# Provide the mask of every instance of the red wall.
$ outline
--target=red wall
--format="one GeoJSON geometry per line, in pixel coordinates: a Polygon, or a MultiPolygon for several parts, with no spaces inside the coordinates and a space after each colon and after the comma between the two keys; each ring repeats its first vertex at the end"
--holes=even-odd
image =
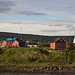
{"type": "Polygon", "coordinates": [[[13,41],[8,42],[6,43],[7,47],[8,49],[9,47],[12,48],[12,45],[13,41]]]}
{"type": "Polygon", "coordinates": [[[75,47],[75,43],[73,43],[74,45],[75,47]]]}
{"type": "Polygon", "coordinates": [[[66,49],[66,42],[64,40],[60,41],[59,40],[55,42],[55,49],[58,50],[66,49]]]}
{"type": "Polygon", "coordinates": [[[50,44],[50,48],[53,49],[55,49],[55,42],[51,42],[50,44]]]}

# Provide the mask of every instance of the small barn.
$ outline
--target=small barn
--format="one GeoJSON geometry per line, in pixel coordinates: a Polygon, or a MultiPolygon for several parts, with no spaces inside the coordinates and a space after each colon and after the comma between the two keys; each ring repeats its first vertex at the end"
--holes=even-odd
{"type": "Polygon", "coordinates": [[[56,50],[62,50],[67,48],[66,44],[67,46],[67,42],[62,38],[57,38],[52,42],[50,44],[50,48],[56,50]]]}
{"type": "Polygon", "coordinates": [[[6,42],[6,46],[7,48],[11,48],[16,47],[17,48],[21,47],[25,47],[25,42],[22,40],[17,39],[19,38],[9,38],[5,40],[6,42]]]}

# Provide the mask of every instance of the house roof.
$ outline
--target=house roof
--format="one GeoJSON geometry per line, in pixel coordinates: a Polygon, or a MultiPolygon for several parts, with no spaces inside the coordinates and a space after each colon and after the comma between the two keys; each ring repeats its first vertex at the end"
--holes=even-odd
{"type": "Polygon", "coordinates": [[[8,42],[16,40],[20,43],[25,43],[25,41],[21,40],[20,41],[17,37],[15,38],[9,38],[4,41],[8,42]]]}
{"type": "Polygon", "coordinates": [[[8,41],[6,42],[13,41],[19,39],[17,37],[15,38],[9,38],[4,41],[8,41]]]}
{"type": "Polygon", "coordinates": [[[63,38],[57,38],[52,42],[55,42],[59,40],[60,39],[64,40],[66,42],[63,38]]]}

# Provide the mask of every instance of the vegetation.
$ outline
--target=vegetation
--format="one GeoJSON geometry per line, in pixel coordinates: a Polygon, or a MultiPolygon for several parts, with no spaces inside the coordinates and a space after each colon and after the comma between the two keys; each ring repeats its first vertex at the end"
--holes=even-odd
{"type": "MultiPolygon", "coordinates": [[[[71,40],[70,39],[70,37],[72,42],[74,37],[72,36],[41,36],[41,39],[40,39],[40,35],[36,35],[28,34],[22,34],[22,36],[23,40],[27,41],[28,40],[31,42],[40,42],[40,40],[42,41],[41,42],[47,43],[48,41],[48,43],[52,42],[55,38],[59,38],[60,37],[66,40],[67,41],[71,40]]],[[[6,40],[8,38],[14,37],[18,37],[20,40],[21,36],[20,38],[21,34],[17,33],[12,33],[4,32],[0,32],[0,40],[6,40]]]]}
{"type": "Polygon", "coordinates": [[[75,47],[73,43],[72,42],[68,42],[68,49],[72,50],[75,49],[75,47]]]}
{"type": "Polygon", "coordinates": [[[47,47],[47,48],[46,50],[46,46],[44,49],[34,48],[3,48],[1,49],[0,47],[0,65],[6,65],[6,66],[10,65],[11,67],[11,65],[18,66],[26,66],[29,67],[27,66],[31,67],[42,66],[57,65],[68,65],[66,64],[75,66],[75,50],[69,50],[71,49],[63,50],[51,50],[47,47]],[[47,50],[48,48],[49,50],[47,50]]]}

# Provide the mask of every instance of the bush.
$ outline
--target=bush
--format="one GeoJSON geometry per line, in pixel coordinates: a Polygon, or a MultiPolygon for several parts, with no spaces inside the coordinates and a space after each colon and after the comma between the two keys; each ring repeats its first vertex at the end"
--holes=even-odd
{"type": "Polygon", "coordinates": [[[65,60],[64,56],[60,55],[57,56],[53,58],[53,63],[58,64],[65,64],[66,63],[65,60]]]}
{"type": "Polygon", "coordinates": [[[0,54],[4,53],[3,52],[3,49],[1,47],[0,49],[0,54]]]}
{"type": "Polygon", "coordinates": [[[39,43],[38,47],[42,49],[44,48],[44,44],[43,43],[39,43]]]}
{"type": "Polygon", "coordinates": [[[73,43],[72,42],[68,42],[67,45],[68,45],[68,49],[72,50],[75,49],[75,47],[73,43]]]}
{"type": "Polygon", "coordinates": [[[49,52],[45,50],[40,49],[40,53],[44,54],[48,56],[49,56],[49,52]]]}
{"type": "Polygon", "coordinates": [[[37,58],[33,57],[28,57],[28,61],[31,62],[37,61],[37,58]]]}

